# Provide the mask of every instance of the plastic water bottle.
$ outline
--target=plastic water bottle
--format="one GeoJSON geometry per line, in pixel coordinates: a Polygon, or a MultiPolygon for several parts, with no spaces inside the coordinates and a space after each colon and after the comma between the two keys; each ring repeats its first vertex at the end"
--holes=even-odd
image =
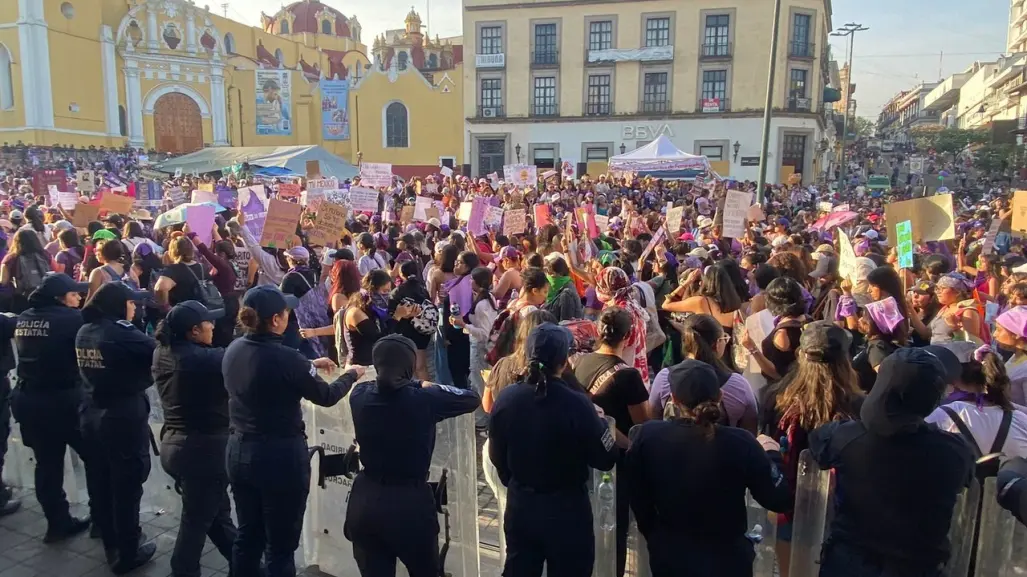
{"type": "Polygon", "coordinates": [[[599,522],[600,528],[604,531],[612,531],[616,525],[615,498],[615,491],[609,474],[603,474],[601,482],[597,490],[599,501],[599,522]]]}
{"type": "Polygon", "coordinates": [[[746,534],[746,538],[754,544],[760,544],[763,540],[763,527],[759,524],[755,524],[751,530],[751,531],[746,534]]]}

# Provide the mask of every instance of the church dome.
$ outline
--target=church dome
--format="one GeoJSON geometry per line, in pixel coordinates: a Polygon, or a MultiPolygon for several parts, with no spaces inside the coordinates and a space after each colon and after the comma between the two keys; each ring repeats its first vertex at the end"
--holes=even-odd
{"type": "Polygon", "coordinates": [[[349,19],[336,9],[326,5],[317,0],[302,0],[288,5],[278,12],[275,19],[280,21],[286,13],[290,14],[293,20],[290,33],[295,34],[307,33],[316,34],[323,34],[323,24],[326,20],[330,23],[334,18],[333,34],[342,37],[351,37],[351,32],[349,24],[349,19]]]}

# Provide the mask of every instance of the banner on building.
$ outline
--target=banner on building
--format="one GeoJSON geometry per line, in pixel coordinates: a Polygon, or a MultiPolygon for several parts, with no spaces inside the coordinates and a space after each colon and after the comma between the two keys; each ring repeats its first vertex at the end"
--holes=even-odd
{"type": "Polygon", "coordinates": [[[323,140],[350,140],[350,133],[348,107],[349,80],[322,80],[320,84],[323,140]]]}
{"type": "Polygon", "coordinates": [[[291,118],[291,70],[255,70],[256,84],[256,131],[258,135],[292,135],[291,118]]]}

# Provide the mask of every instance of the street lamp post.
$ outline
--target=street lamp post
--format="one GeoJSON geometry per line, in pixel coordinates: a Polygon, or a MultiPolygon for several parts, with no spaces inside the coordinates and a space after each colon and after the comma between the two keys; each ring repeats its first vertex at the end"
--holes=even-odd
{"type": "MultiPolygon", "coordinates": [[[[831,33],[831,35],[840,37],[849,36],[849,48],[847,61],[848,65],[848,76],[847,81],[851,87],[853,77],[852,70],[853,51],[855,34],[858,32],[869,30],[869,28],[857,23],[850,22],[845,25],[841,29],[831,33]]],[[[849,93],[845,103],[843,114],[843,125],[841,147],[840,170],[838,189],[840,194],[846,179],[846,166],[847,162],[846,155],[846,146],[849,112],[849,104],[851,97],[848,87],[844,87],[844,92],[849,93]]]]}
{"type": "Polygon", "coordinates": [[[774,8],[767,92],[763,122],[763,129],[760,158],[759,175],[756,196],[756,204],[762,205],[764,198],[764,190],[766,183],[766,176],[768,160],[772,105],[777,61],[778,57],[777,50],[778,46],[781,11],[781,0],[775,0],[774,8]]]}

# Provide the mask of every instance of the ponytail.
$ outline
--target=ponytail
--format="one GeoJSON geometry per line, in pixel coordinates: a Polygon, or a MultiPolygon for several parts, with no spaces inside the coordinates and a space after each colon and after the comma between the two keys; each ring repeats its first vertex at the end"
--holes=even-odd
{"type": "Polygon", "coordinates": [[[525,383],[535,385],[536,398],[540,399],[546,397],[550,378],[555,378],[556,374],[552,374],[553,367],[548,367],[541,362],[536,360],[529,361],[526,371],[522,377],[525,383]]]}
{"type": "Polygon", "coordinates": [[[692,411],[693,416],[696,424],[704,430],[705,438],[710,441],[713,438],[715,430],[715,425],[721,422],[723,415],[721,407],[719,402],[709,401],[705,401],[697,405],[692,411]]]}
{"type": "Polygon", "coordinates": [[[982,355],[981,363],[984,380],[984,396],[986,400],[1000,407],[1004,410],[1009,411],[1014,409],[1010,396],[1010,389],[1011,383],[1001,357],[993,352],[989,351],[982,355]]]}

